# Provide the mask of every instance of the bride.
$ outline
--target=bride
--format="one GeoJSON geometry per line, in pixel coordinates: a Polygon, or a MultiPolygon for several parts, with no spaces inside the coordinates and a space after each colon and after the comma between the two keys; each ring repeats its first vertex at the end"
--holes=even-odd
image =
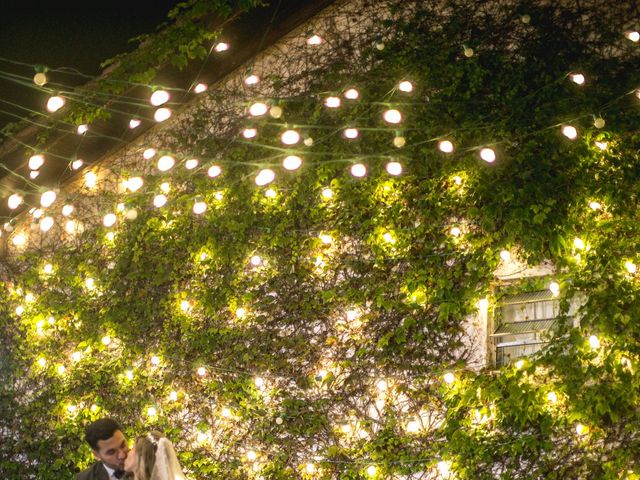
{"type": "Polygon", "coordinates": [[[137,438],[133,447],[129,452],[125,460],[124,469],[127,472],[133,472],[135,480],[184,480],[185,478],[171,442],[159,432],[151,432],[148,434],[137,438]]]}

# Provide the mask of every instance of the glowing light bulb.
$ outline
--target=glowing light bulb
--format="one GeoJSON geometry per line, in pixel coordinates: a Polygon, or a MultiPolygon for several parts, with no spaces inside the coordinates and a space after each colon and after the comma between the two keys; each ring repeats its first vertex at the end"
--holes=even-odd
{"type": "Polygon", "coordinates": [[[165,103],[170,100],[170,95],[167,91],[163,90],[158,90],[154,92],[153,92],[150,98],[150,101],[151,105],[155,106],[159,106],[164,104],[165,103]]]}
{"type": "Polygon", "coordinates": [[[558,397],[556,393],[552,391],[547,393],[547,400],[551,403],[555,403],[558,401],[558,397]]]}
{"type": "Polygon", "coordinates": [[[589,206],[593,211],[600,210],[602,209],[602,204],[596,201],[593,201],[589,203],[589,206]]]}
{"type": "Polygon", "coordinates": [[[175,159],[169,155],[165,155],[165,156],[160,157],[157,163],[157,166],[158,170],[163,171],[167,171],[171,169],[175,164],[175,159]]]}
{"type": "Polygon", "coordinates": [[[147,410],[147,416],[152,417],[158,416],[157,415],[157,409],[154,407],[148,407],[147,410]]]}
{"type": "Polygon", "coordinates": [[[270,169],[262,169],[258,174],[255,179],[255,183],[259,186],[263,186],[268,184],[272,182],[275,178],[275,172],[270,169]]]}
{"type": "Polygon", "coordinates": [[[450,231],[451,235],[455,237],[459,237],[461,234],[462,233],[460,228],[458,227],[452,227],[450,231]]]}
{"type": "Polygon", "coordinates": [[[67,216],[71,215],[74,211],[75,209],[73,205],[68,204],[63,206],[62,211],[63,216],[67,216]]]}
{"type": "Polygon", "coordinates": [[[57,368],[57,373],[60,375],[64,375],[64,374],[66,371],[66,369],[64,365],[59,365],[57,368]]]}
{"type": "Polygon", "coordinates": [[[523,368],[525,362],[523,361],[525,360],[518,360],[515,364],[515,368],[519,370],[523,368]]]}
{"type": "Polygon", "coordinates": [[[494,150],[490,148],[486,147],[481,149],[480,154],[481,159],[488,163],[493,163],[496,159],[496,155],[494,150]]]}
{"type": "Polygon", "coordinates": [[[193,213],[197,214],[198,215],[203,214],[207,209],[207,204],[202,201],[198,201],[194,203],[193,208],[193,213]]]}
{"type": "Polygon", "coordinates": [[[256,137],[257,135],[257,130],[254,128],[247,128],[242,131],[242,132],[243,137],[246,139],[251,139],[256,137]]]}
{"type": "Polygon", "coordinates": [[[314,35],[308,38],[307,37],[306,43],[309,45],[320,45],[322,42],[323,44],[323,39],[319,36],[318,35],[314,35]]]}
{"type": "Polygon", "coordinates": [[[329,200],[333,198],[334,194],[333,190],[330,189],[330,188],[326,188],[322,190],[321,194],[324,199],[329,200]]]}
{"type": "Polygon", "coordinates": [[[74,405],[71,404],[67,406],[67,411],[71,414],[75,413],[77,411],[77,407],[74,405]]]}
{"type": "Polygon", "coordinates": [[[257,459],[257,455],[255,451],[251,450],[246,453],[247,460],[251,462],[255,461],[257,459]]]}
{"type": "Polygon", "coordinates": [[[242,307],[238,308],[237,307],[235,314],[237,318],[241,319],[246,317],[246,309],[242,307]]]}
{"type": "Polygon", "coordinates": [[[143,154],[143,158],[147,160],[151,159],[152,158],[156,155],[157,152],[156,149],[152,148],[148,148],[144,150],[143,154]]]}
{"type": "Polygon", "coordinates": [[[451,384],[455,381],[455,377],[453,373],[449,372],[447,372],[444,376],[443,378],[445,382],[446,383],[450,385],[451,384]]]}
{"type": "Polygon", "coordinates": [[[315,465],[312,463],[307,463],[305,466],[305,471],[307,475],[313,475],[316,470],[315,465]]]}
{"type": "Polygon", "coordinates": [[[189,170],[192,170],[198,166],[199,162],[197,159],[187,159],[185,163],[185,168],[189,170]]]}
{"type": "Polygon", "coordinates": [[[437,468],[439,475],[443,478],[448,478],[450,474],[451,468],[451,463],[448,461],[439,461],[437,464],[437,468]]]}
{"type": "Polygon", "coordinates": [[[341,101],[339,97],[337,97],[331,96],[324,99],[324,105],[329,108],[337,108],[341,106],[341,101]]]}
{"type": "Polygon", "coordinates": [[[576,128],[570,125],[566,125],[562,127],[562,134],[568,138],[572,140],[576,139],[577,137],[577,132],[576,128]]]}
{"type": "Polygon", "coordinates": [[[262,389],[264,388],[265,384],[265,383],[264,379],[260,377],[256,377],[254,380],[254,383],[257,388],[262,389]]]}
{"type": "Polygon", "coordinates": [[[208,85],[207,85],[203,83],[198,83],[194,88],[194,93],[199,94],[203,93],[208,90],[208,85]]]}
{"type": "Polygon", "coordinates": [[[112,213],[107,213],[103,218],[103,225],[108,228],[111,227],[116,223],[117,219],[116,215],[112,213]]]}
{"type": "Polygon", "coordinates": [[[393,145],[397,148],[401,148],[405,146],[406,142],[406,138],[402,136],[395,136],[393,140],[393,145]]]}
{"type": "Polygon", "coordinates": [[[409,93],[413,91],[413,84],[409,81],[403,81],[399,83],[398,88],[401,92],[409,93]]]}
{"type": "Polygon", "coordinates": [[[417,433],[421,430],[421,425],[419,421],[413,420],[414,421],[409,421],[407,424],[406,429],[408,433],[417,433]]]}
{"type": "Polygon", "coordinates": [[[183,312],[188,312],[191,308],[191,303],[187,300],[182,300],[180,306],[180,307],[183,312]]]}
{"type": "Polygon", "coordinates": [[[231,410],[228,408],[226,407],[221,410],[221,414],[223,418],[231,418],[232,414],[231,410]]]}
{"type": "Polygon", "coordinates": [[[608,143],[606,142],[596,141],[595,144],[600,150],[605,151],[608,147],[608,143]]]}
{"type": "Polygon", "coordinates": [[[595,350],[600,348],[600,342],[597,336],[593,335],[592,334],[589,338],[589,344],[591,348],[591,349],[595,350]]]}
{"type": "Polygon", "coordinates": [[[402,174],[403,169],[402,165],[398,162],[393,161],[395,162],[388,162],[386,165],[386,170],[390,175],[397,176],[402,174]]]}
{"type": "Polygon", "coordinates": [[[383,238],[387,243],[394,244],[396,241],[395,237],[389,232],[387,232],[383,234],[383,238]]]}
{"type": "Polygon", "coordinates": [[[72,161],[71,167],[73,170],[77,170],[81,168],[84,162],[80,159],[79,159],[72,161]]]}
{"type": "Polygon", "coordinates": [[[159,194],[153,197],[153,204],[156,208],[160,208],[166,204],[167,203],[167,199],[166,195],[162,194],[159,194]]]}
{"type": "Polygon", "coordinates": [[[84,182],[86,187],[92,189],[90,188],[95,188],[97,184],[97,175],[93,172],[90,171],[85,173],[84,178],[84,182]]]}
{"type": "Polygon", "coordinates": [[[265,197],[269,198],[271,199],[276,198],[277,194],[275,190],[272,188],[270,188],[265,191],[265,197]]]}
{"type": "Polygon", "coordinates": [[[82,135],[84,135],[89,129],[88,125],[84,124],[82,124],[77,127],[77,134],[82,135]]]}
{"type": "Polygon", "coordinates": [[[49,275],[53,273],[54,269],[52,264],[48,263],[43,266],[43,273],[47,275],[49,275]]]}
{"type": "Polygon", "coordinates": [[[586,434],[588,430],[587,427],[580,423],[579,422],[576,426],[576,433],[578,436],[582,436],[586,434]]]}
{"type": "Polygon", "coordinates": [[[54,224],[54,220],[52,217],[48,216],[43,218],[40,222],[40,227],[41,231],[45,232],[49,231],[52,228],[54,224]]]}
{"type": "Polygon", "coordinates": [[[350,139],[354,139],[358,138],[359,135],[359,131],[355,128],[348,128],[344,130],[343,135],[344,133],[345,138],[350,139]]]}
{"type": "Polygon", "coordinates": [[[502,250],[500,253],[500,258],[505,262],[509,262],[511,259],[511,255],[509,251],[507,250],[502,250]]]}
{"type": "Polygon", "coordinates": [[[54,191],[50,190],[51,191],[44,192],[41,196],[40,203],[42,207],[46,208],[52,205],[56,198],[56,194],[54,191]]]}
{"type": "Polygon", "coordinates": [[[283,167],[288,170],[294,170],[298,169],[301,165],[302,164],[302,160],[300,157],[296,156],[287,156],[283,161],[283,167]]]}
{"type": "Polygon", "coordinates": [[[253,74],[245,78],[244,83],[249,86],[259,83],[260,79],[257,75],[253,74]]]}
{"type": "Polygon", "coordinates": [[[635,43],[636,42],[640,41],[640,32],[636,31],[627,31],[629,32],[625,32],[625,37],[629,40],[635,43]]]}
{"type": "Polygon", "coordinates": [[[261,116],[265,114],[266,114],[269,109],[268,105],[264,104],[266,103],[256,102],[258,103],[255,103],[250,106],[249,113],[253,116],[261,116]]]}
{"type": "Polygon", "coordinates": [[[102,336],[101,343],[105,346],[107,346],[111,344],[112,340],[109,336],[104,336],[103,338],[102,336]]]}
{"type": "Polygon", "coordinates": [[[217,191],[214,195],[215,200],[220,201],[222,201],[224,197],[224,192],[222,191],[217,191]]]}
{"type": "Polygon", "coordinates": [[[162,182],[164,183],[160,184],[160,190],[164,193],[168,193],[170,190],[170,184],[167,182],[162,182]]]}
{"type": "Polygon", "coordinates": [[[573,241],[573,244],[576,249],[582,250],[585,248],[585,244],[583,240],[581,238],[575,237],[573,241]]]}
{"type": "Polygon", "coordinates": [[[203,367],[199,367],[197,370],[197,375],[201,377],[203,377],[205,376],[207,372],[205,368],[203,367]]]}
{"type": "Polygon", "coordinates": [[[9,197],[7,202],[10,209],[15,209],[22,204],[23,200],[22,196],[16,193],[9,196],[9,197]]]}
{"type": "Polygon", "coordinates": [[[219,42],[214,48],[215,51],[219,53],[227,50],[230,48],[228,43],[223,42],[219,42]]]}
{"type": "Polygon", "coordinates": [[[154,355],[154,356],[151,357],[150,361],[152,365],[157,366],[160,364],[160,359],[159,357],[154,355]]]}
{"type": "Polygon", "coordinates": [[[345,91],[344,95],[346,99],[353,100],[355,100],[359,98],[359,94],[358,90],[352,88],[345,91]]]}
{"type": "Polygon", "coordinates": [[[22,315],[24,312],[24,307],[22,306],[18,306],[17,308],[16,306],[15,312],[18,316],[22,315]]]}
{"type": "Polygon", "coordinates": [[[140,177],[133,177],[129,179],[128,179],[126,183],[126,188],[132,192],[134,192],[138,190],[143,186],[144,182],[144,180],[140,177]]]}
{"type": "Polygon", "coordinates": [[[262,260],[260,256],[256,255],[255,255],[251,257],[250,262],[254,267],[260,266],[262,264],[262,260]]]}
{"type": "Polygon", "coordinates": [[[389,109],[384,112],[383,117],[386,122],[393,124],[397,124],[401,122],[402,120],[402,115],[398,110],[394,109],[389,109]]]}
{"type": "Polygon", "coordinates": [[[281,136],[281,141],[286,145],[293,145],[299,142],[300,138],[300,136],[298,132],[294,130],[286,130],[281,136]]]}
{"type": "Polygon", "coordinates": [[[637,265],[630,261],[626,261],[625,263],[625,267],[627,271],[631,274],[632,274],[636,273],[637,269],[637,265]]]}
{"type": "Polygon", "coordinates": [[[377,467],[373,465],[370,465],[367,469],[367,475],[371,477],[375,476],[377,472],[377,467]]]}
{"type": "Polygon", "coordinates": [[[278,106],[272,106],[269,111],[270,116],[277,119],[281,117],[283,112],[282,108],[278,106]]]}
{"type": "Polygon", "coordinates": [[[171,391],[168,398],[169,398],[169,400],[174,402],[178,400],[178,392],[174,391],[171,391]]]}
{"type": "Polygon", "coordinates": [[[388,388],[388,383],[383,379],[382,379],[378,381],[376,385],[378,391],[381,392],[386,392],[388,388]]]}
{"type": "Polygon", "coordinates": [[[65,101],[62,97],[58,96],[53,96],[48,99],[46,107],[49,112],[53,113],[57,111],[63,107],[65,103],[65,101]]]}
{"type": "Polygon", "coordinates": [[[36,85],[40,86],[44,86],[48,81],[46,74],[42,72],[39,72],[34,75],[33,80],[36,85]]]}
{"type": "Polygon", "coordinates": [[[597,117],[599,118],[595,118],[593,124],[596,128],[600,129],[604,127],[606,124],[605,120],[601,117],[597,117]]]}
{"type": "Polygon", "coordinates": [[[17,247],[21,247],[25,245],[27,241],[26,237],[22,234],[16,234],[12,239],[12,243],[17,247]]]}
{"type": "Polygon", "coordinates": [[[570,77],[571,81],[572,81],[578,85],[583,85],[585,82],[585,78],[583,74],[578,73],[576,74],[571,74],[570,77]]]}
{"type": "Polygon", "coordinates": [[[75,362],[77,362],[81,360],[82,358],[82,353],[79,351],[75,351],[71,356],[72,360],[75,362]]]}
{"type": "Polygon", "coordinates": [[[556,282],[551,282],[549,285],[549,289],[555,298],[556,297],[560,294],[560,285],[556,282]]]}
{"type": "Polygon", "coordinates": [[[360,316],[360,312],[357,310],[348,310],[346,313],[346,317],[348,321],[352,321],[356,320],[360,316]]]}
{"type": "Polygon", "coordinates": [[[365,165],[361,163],[357,163],[357,164],[352,165],[350,169],[351,175],[358,178],[364,177],[367,173],[367,169],[365,165]]]}
{"type": "Polygon", "coordinates": [[[453,152],[454,148],[454,146],[451,141],[447,140],[443,140],[438,143],[438,148],[441,152],[445,153],[449,153],[453,152]]]}
{"type": "Polygon", "coordinates": [[[330,235],[326,234],[321,234],[319,237],[322,243],[326,245],[328,245],[332,244],[333,240],[333,239],[330,235]]]}
{"type": "Polygon", "coordinates": [[[209,177],[214,178],[218,176],[222,173],[221,167],[217,165],[213,165],[208,169],[207,173],[209,177]]]}
{"type": "Polygon", "coordinates": [[[38,170],[44,165],[45,161],[44,156],[39,154],[31,156],[28,162],[28,165],[31,170],[38,170]]]}
{"type": "Polygon", "coordinates": [[[171,109],[164,107],[162,107],[157,109],[154,113],[154,120],[159,123],[165,121],[171,117],[172,113],[171,109]]]}
{"type": "Polygon", "coordinates": [[[40,173],[40,172],[36,170],[37,171],[30,171],[29,174],[30,179],[34,179],[38,177],[40,173]]]}
{"type": "Polygon", "coordinates": [[[44,213],[43,210],[38,208],[38,209],[32,210],[34,211],[32,213],[33,217],[37,219],[42,217],[44,213]]]}
{"type": "Polygon", "coordinates": [[[131,119],[128,125],[130,129],[134,129],[141,125],[141,120],[137,119],[131,119]]]}

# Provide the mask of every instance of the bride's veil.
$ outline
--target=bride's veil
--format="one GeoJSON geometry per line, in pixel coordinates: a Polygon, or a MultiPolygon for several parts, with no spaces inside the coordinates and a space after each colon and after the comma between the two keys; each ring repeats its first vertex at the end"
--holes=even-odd
{"type": "Polygon", "coordinates": [[[172,443],[165,437],[159,439],[157,448],[155,465],[152,472],[150,480],[184,480],[185,478],[173,447],[172,443]]]}

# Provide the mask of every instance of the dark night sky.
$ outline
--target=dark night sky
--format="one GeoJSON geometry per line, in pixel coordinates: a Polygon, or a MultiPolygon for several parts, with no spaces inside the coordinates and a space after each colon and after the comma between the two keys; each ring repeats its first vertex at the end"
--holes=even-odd
{"type": "MultiPolygon", "coordinates": [[[[97,75],[100,71],[100,65],[103,61],[120,53],[131,50],[137,44],[127,41],[140,34],[153,32],[166,18],[168,11],[181,0],[153,0],[61,1],[47,2],[4,0],[0,8],[0,57],[30,64],[42,64],[51,68],[71,67],[89,75],[97,75]]],[[[10,107],[6,101],[18,104],[34,110],[44,111],[45,96],[32,88],[24,87],[0,78],[0,128],[10,121],[17,120],[3,112],[8,111],[24,115],[25,111],[10,107]]],[[[0,59],[0,77],[8,73],[32,77],[35,72],[33,68],[12,64],[0,59]]],[[[51,74],[52,80],[67,84],[74,82],[79,85],[87,80],[73,75],[59,75],[51,74]]]]}

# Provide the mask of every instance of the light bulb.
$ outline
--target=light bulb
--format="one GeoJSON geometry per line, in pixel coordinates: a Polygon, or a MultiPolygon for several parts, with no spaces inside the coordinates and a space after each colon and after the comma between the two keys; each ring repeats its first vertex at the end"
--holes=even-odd
{"type": "Polygon", "coordinates": [[[53,113],[57,111],[64,106],[65,102],[65,101],[62,97],[58,96],[53,96],[48,99],[46,107],[49,112],[53,113]]]}
{"type": "Polygon", "coordinates": [[[451,141],[447,140],[443,140],[438,143],[438,148],[441,152],[445,153],[449,153],[453,152],[454,148],[454,146],[451,141]]]}
{"type": "Polygon", "coordinates": [[[39,154],[38,155],[34,155],[30,157],[28,164],[29,168],[32,170],[38,170],[42,167],[45,162],[44,156],[39,154]]]}
{"type": "Polygon", "coordinates": [[[597,117],[599,118],[595,118],[593,124],[596,128],[600,129],[604,127],[606,124],[605,120],[601,117],[597,117]]]}
{"type": "Polygon", "coordinates": [[[323,40],[320,36],[316,35],[310,36],[312,37],[307,38],[306,43],[309,45],[320,45],[323,41],[323,40]]]}
{"type": "Polygon", "coordinates": [[[453,373],[449,372],[445,374],[443,378],[445,382],[446,383],[450,385],[451,384],[455,381],[455,377],[453,373]]]}
{"type": "Polygon", "coordinates": [[[416,433],[420,431],[421,426],[419,421],[414,420],[407,423],[406,429],[408,433],[416,433]]]}
{"type": "Polygon", "coordinates": [[[270,169],[262,169],[256,177],[255,180],[256,185],[261,186],[267,185],[272,182],[275,178],[275,172],[270,169]]]}
{"type": "Polygon", "coordinates": [[[75,351],[71,356],[72,360],[75,362],[77,362],[81,360],[82,358],[82,353],[79,351],[75,351]]]}
{"type": "Polygon", "coordinates": [[[353,321],[357,319],[360,315],[360,311],[356,310],[351,309],[353,310],[348,310],[346,313],[346,317],[348,321],[353,321]]]}
{"type": "Polygon", "coordinates": [[[194,93],[198,94],[203,93],[208,90],[208,85],[207,85],[203,83],[198,83],[194,88],[194,93]]]}
{"type": "Polygon", "coordinates": [[[413,84],[409,81],[403,81],[398,85],[398,89],[403,92],[408,93],[409,93],[413,91],[413,84]]]}
{"type": "Polygon", "coordinates": [[[40,222],[40,227],[41,231],[45,232],[49,231],[52,228],[54,224],[54,220],[52,217],[48,216],[43,218],[40,222]]]}
{"type": "Polygon", "coordinates": [[[256,102],[258,103],[255,103],[250,106],[249,113],[253,116],[261,116],[265,114],[266,114],[269,109],[268,105],[264,104],[266,103],[256,102]]]}
{"type": "Polygon", "coordinates": [[[88,125],[84,124],[82,124],[77,127],[77,134],[81,135],[85,134],[88,130],[89,129],[88,125]]]}
{"type": "Polygon", "coordinates": [[[103,225],[108,228],[113,226],[116,223],[117,219],[116,215],[113,213],[107,213],[103,218],[103,225]]]}
{"type": "Polygon", "coordinates": [[[24,312],[24,307],[22,306],[18,306],[17,308],[16,306],[15,312],[18,316],[22,315],[24,312]]]}
{"type": "Polygon", "coordinates": [[[589,203],[589,206],[593,211],[600,210],[602,209],[602,204],[596,201],[593,201],[589,203]]]}
{"type": "Polygon", "coordinates": [[[245,78],[244,82],[245,84],[250,86],[259,83],[260,79],[257,75],[252,74],[245,78]]]}
{"type": "Polygon", "coordinates": [[[249,450],[246,454],[247,460],[251,462],[255,461],[257,459],[257,455],[255,451],[251,450],[249,450]]]}
{"type": "Polygon", "coordinates": [[[80,159],[77,159],[72,162],[71,167],[73,170],[77,170],[81,168],[84,162],[80,159]]]}
{"type": "Polygon", "coordinates": [[[325,98],[324,103],[326,107],[331,108],[336,108],[340,107],[341,103],[340,97],[336,97],[333,96],[325,98]]]}
{"type": "Polygon", "coordinates": [[[23,200],[23,197],[16,193],[9,196],[8,201],[8,207],[11,209],[15,209],[22,204],[23,200]]]}
{"type": "Polygon", "coordinates": [[[595,350],[599,348],[600,348],[600,342],[597,336],[593,335],[592,334],[589,338],[589,344],[591,348],[591,349],[595,350]]]}
{"type": "Polygon", "coordinates": [[[629,31],[625,33],[625,37],[629,40],[635,43],[636,42],[640,41],[640,33],[637,31],[629,31]]]}
{"type": "Polygon", "coordinates": [[[265,383],[264,379],[260,377],[256,377],[254,380],[254,383],[256,387],[260,389],[264,388],[265,384],[265,383]]]}
{"type": "Polygon", "coordinates": [[[595,145],[601,150],[604,151],[607,149],[608,145],[608,143],[607,142],[595,141],[595,145]]]}
{"type": "Polygon", "coordinates": [[[151,417],[155,417],[157,414],[157,409],[154,407],[148,407],[147,410],[147,416],[151,417]]]}
{"type": "Polygon", "coordinates": [[[220,175],[222,171],[220,166],[216,165],[212,165],[208,170],[207,173],[209,177],[214,178],[220,175]]]}
{"type": "Polygon", "coordinates": [[[387,382],[383,379],[382,379],[377,382],[376,386],[379,392],[383,392],[387,391],[388,387],[388,386],[387,382]]]}
{"type": "Polygon", "coordinates": [[[359,135],[359,131],[355,128],[346,128],[343,133],[346,138],[349,139],[356,139],[359,135]]]}
{"type": "Polygon", "coordinates": [[[359,98],[359,94],[358,90],[352,88],[345,91],[344,95],[346,99],[353,100],[355,100],[359,98]]]}
{"type": "Polygon", "coordinates": [[[59,375],[63,375],[66,371],[66,369],[64,365],[59,365],[57,368],[57,372],[59,375]]]}
{"type": "Polygon", "coordinates": [[[167,197],[163,194],[159,194],[155,196],[154,195],[153,204],[156,208],[160,208],[166,204],[167,202],[167,197]]]}
{"type": "Polygon", "coordinates": [[[367,469],[367,475],[371,477],[375,476],[377,472],[377,470],[376,466],[372,465],[370,465],[367,469]]]}
{"type": "Polygon", "coordinates": [[[189,170],[191,170],[197,167],[199,163],[200,162],[196,159],[188,159],[185,163],[185,168],[189,170]]]}
{"type": "Polygon", "coordinates": [[[392,124],[396,124],[401,122],[402,120],[402,115],[398,110],[394,109],[389,109],[384,112],[383,117],[385,121],[392,124]]]}
{"type": "Polygon", "coordinates": [[[170,96],[168,92],[164,90],[158,90],[154,92],[153,92],[150,98],[150,101],[151,105],[155,106],[159,106],[167,102],[170,98],[170,96]]]}
{"type": "Polygon", "coordinates": [[[12,243],[17,247],[21,247],[25,245],[27,241],[26,237],[22,234],[16,234],[12,239],[12,243]]]}
{"type": "Polygon", "coordinates": [[[101,343],[105,346],[106,346],[110,345],[112,341],[110,337],[108,336],[104,336],[103,338],[102,336],[101,343]]]}
{"type": "Polygon", "coordinates": [[[300,138],[300,136],[298,132],[294,130],[286,130],[281,136],[281,141],[286,145],[293,145],[299,142],[300,138]]]}
{"type": "Polygon", "coordinates": [[[490,148],[486,147],[481,149],[480,154],[481,159],[487,162],[487,163],[491,163],[495,161],[496,157],[495,151],[490,148]]]}
{"type": "Polygon", "coordinates": [[[198,201],[194,203],[193,208],[193,212],[198,215],[203,214],[207,209],[207,204],[202,201],[198,201]]]}
{"type": "Polygon", "coordinates": [[[76,208],[72,205],[64,205],[66,206],[62,207],[62,216],[63,214],[66,218],[67,217],[72,214],[75,209],[76,208]]]}
{"type": "Polygon", "coordinates": [[[552,391],[547,393],[547,400],[551,403],[556,403],[558,399],[558,397],[556,393],[552,391]]]}
{"type": "Polygon", "coordinates": [[[171,169],[174,165],[175,163],[175,159],[169,155],[165,155],[165,156],[160,157],[157,163],[157,166],[158,170],[163,171],[167,171],[171,169]]]}
{"type": "Polygon", "coordinates": [[[152,365],[157,366],[160,364],[160,359],[159,357],[154,355],[154,356],[151,357],[150,361],[152,365]]]}
{"type": "Polygon", "coordinates": [[[549,289],[555,298],[556,297],[560,294],[560,285],[556,282],[551,282],[549,285],[549,289]]]}
{"type": "Polygon", "coordinates": [[[578,423],[576,426],[576,431],[577,435],[582,436],[586,434],[588,429],[582,424],[578,423]]]}
{"type": "Polygon", "coordinates": [[[562,134],[568,138],[572,140],[576,139],[577,137],[577,132],[576,128],[570,125],[566,125],[562,127],[562,134]]]}
{"type": "Polygon", "coordinates": [[[386,243],[394,244],[396,241],[395,237],[389,232],[387,232],[383,234],[383,239],[384,239],[386,243]]]}
{"type": "Polygon", "coordinates": [[[46,192],[41,195],[40,203],[42,207],[46,208],[52,205],[56,198],[56,193],[51,190],[46,192]]]}
{"type": "Polygon", "coordinates": [[[221,410],[221,414],[223,418],[231,418],[232,414],[231,410],[228,408],[226,407],[221,410]]]}
{"type": "Polygon", "coordinates": [[[262,262],[261,256],[255,255],[251,257],[250,262],[254,267],[260,266],[262,262]]]}
{"type": "Polygon", "coordinates": [[[178,400],[178,393],[175,391],[171,391],[169,395],[169,400],[174,402],[178,400]]]}
{"type": "Polygon", "coordinates": [[[583,240],[581,238],[575,237],[573,241],[573,244],[576,249],[582,250],[585,248],[585,244],[583,240]]]}
{"type": "Polygon", "coordinates": [[[246,317],[246,309],[242,307],[238,308],[237,307],[235,314],[237,318],[241,319],[246,317]]]}
{"type": "Polygon", "coordinates": [[[509,251],[507,250],[502,250],[500,253],[500,258],[505,262],[509,262],[511,259],[511,255],[509,251]]]}
{"type": "Polygon", "coordinates": [[[472,48],[466,47],[464,49],[464,53],[465,57],[469,58],[473,56],[474,55],[474,51],[472,48]]]}
{"type": "Polygon", "coordinates": [[[168,193],[170,190],[170,185],[168,182],[164,182],[160,184],[160,190],[165,193],[168,193]]]}
{"type": "Polygon", "coordinates": [[[48,263],[43,266],[43,273],[47,275],[49,275],[53,273],[54,269],[52,264],[48,263]]]}
{"type": "Polygon", "coordinates": [[[144,182],[144,180],[140,177],[133,177],[127,180],[127,188],[132,192],[134,192],[138,190],[143,186],[144,182]]]}
{"type": "Polygon", "coordinates": [[[458,227],[452,227],[450,231],[451,235],[455,237],[459,237],[461,234],[462,233],[460,228],[458,227]]]}
{"type": "Polygon", "coordinates": [[[44,213],[42,209],[37,209],[33,210],[32,208],[33,212],[33,217],[37,219],[42,217],[44,213]]]}
{"type": "Polygon", "coordinates": [[[191,308],[191,303],[187,300],[182,300],[180,306],[180,307],[183,312],[188,312],[191,308]]]}
{"type": "Polygon", "coordinates": [[[128,124],[130,129],[134,129],[141,125],[141,120],[137,119],[131,119],[128,124]]]}
{"type": "Polygon", "coordinates": [[[330,245],[333,241],[333,239],[330,235],[326,234],[321,234],[319,237],[322,243],[326,245],[330,245]]]}
{"type": "Polygon", "coordinates": [[[571,74],[570,77],[571,81],[572,81],[578,85],[583,85],[585,82],[585,78],[583,74],[578,73],[576,74],[571,74]]]}
{"type": "Polygon", "coordinates": [[[315,470],[315,465],[312,463],[307,463],[305,466],[305,471],[307,475],[311,475],[314,474],[315,470]]]}
{"type": "Polygon", "coordinates": [[[272,188],[270,188],[265,191],[265,197],[272,199],[277,197],[277,192],[272,188]]]}
{"type": "Polygon", "coordinates": [[[386,164],[386,170],[390,175],[397,176],[401,174],[403,170],[402,165],[398,162],[393,161],[395,162],[390,162],[386,164]]]}
{"type": "Polygon", "coordinates": [[[255,138],[257,135],[257,130],[254,128],[247,128],[242,131],[242,133],[243,137],[247,139],[255,138]]]}
{"type": "Polygon", "coordinates": [[[171,117],[172,113],[170,109],[165,107],[161,107],[156,110],[154,114],[154,120],[159,123],[165,121],[171,117]]]}
{"type": "Polygon", "coordinates": [[[406,143],[406,141],[405,137],[401,136],[397,136],[393,138],[393,143],[395,147],[400,148],[404,147],[406,143]]]}
{"type": "Polygon", "coordinates": [[[525,362],[523,361],[525,360],[518,360],[515,364],[515,368],[519,370],[523,368],[525,362]]]}
{"type": "Polygon", "coordinates": [[[326,188],[322,190],[321,194],[324,199],[328,200],[333,198],[334,194],[334,193],[330,188],[326,188]]]}
{"type": "Polygon", "coordinates": [[[625,263],[625,267],[627,271],[631,274],[632,274],[636,273],[637,269],[637,265],[630,261],[626,261],[625,263]]]}
{"type": "Polygon", "coordinates": [[[39,72],[34,75],[33,80],[36,85],[40,86],[44,86],[48,81],[46,74],[42,72],[39,72]]]}
{"type": "Polygon", "coordinates": [[[93,172],[90,171],[85,173],[84,178],[84,182],[86,187],[88,188],[92,188],[96,187],[97,183],[97,175],[93,172]]]}
{"type": "Polygon", "coordinates": [[[225,51],[229,49],[229,44],[228,44],[224,42],[219,42],[214,48],[215,51],[219,53],[225,51]]]}
{"type": "Polygon", "coordinates": [[[35,170],[34,171],[30,171],[29,174],[30,179],[32,179],[32,180],[38,177],[40,173],[39,171],[35,170]]]}
{"type": "Polygon", "coordinates": [[[143,158],[147,160],[151,159],[152,158],[156,155],[157,152],[156,149],[152,148],[148,148],[144,150],[143,154],[143,158]]]}
{"type": "Polygon", "coordinates": [[[351,166],[350,171],[352,175],[353,176],[359,178],[364,177],[367,173],[367,169],[365,165],[361,163],[358,163],[351,166]]]}
{"type": "Polygon", "coordinates": [[[288,170],[294,170],[298,169],[301,165],[302,164],[302,160],[300,157],[296,156],[287,156],[283,161],[283,167],[288,170]]]}
{"type": "Polygon", "coordinates": [[[270,116],[277,119],[281,117],[283,112],[282,108],[278,106],[272,106],[269,111],[270,116]]]}
{"type": "Polygon", "coordinates": [[[199,367],[197,370],[197,375],[201,377],[203,377],[205,376],[207,372],[205,368],[203,367],[199,367]]]}

